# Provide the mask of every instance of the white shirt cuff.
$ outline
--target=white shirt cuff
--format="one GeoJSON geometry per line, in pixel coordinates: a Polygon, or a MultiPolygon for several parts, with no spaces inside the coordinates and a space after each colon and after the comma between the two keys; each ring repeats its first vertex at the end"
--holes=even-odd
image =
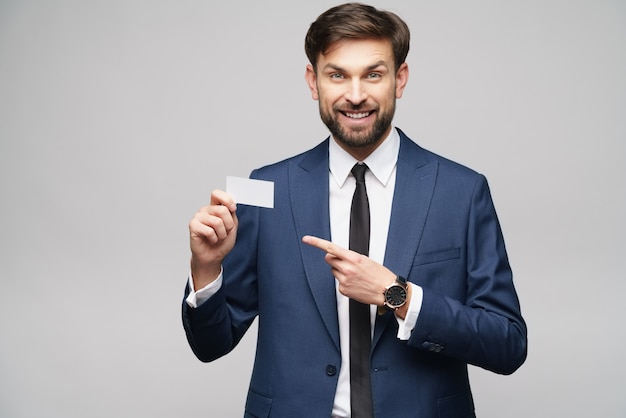
{"type": "Polygon", "coordinates": [[[186,298],[186,302],[190,308],[196,308],[206,301],[216,293],[220,289],[222,285],[223,275],[223,270],[221,270],[216,280],[215,280],[204,287],[196,291],[194,288],[192,275],[190,271],[188,280],[190,291],[188,297],[186,298]]]}
{"type": "Polygon", "coordinates": [[[419,286],[412,283],[408,283],[412,288],[411,298],[405,318],[403,319],[396,316],[396,319],[399,325],[397,336],[398,339],[403,340],[408,340],[416,324],[422,304],[423,296],[423,289],[419,286]]]}

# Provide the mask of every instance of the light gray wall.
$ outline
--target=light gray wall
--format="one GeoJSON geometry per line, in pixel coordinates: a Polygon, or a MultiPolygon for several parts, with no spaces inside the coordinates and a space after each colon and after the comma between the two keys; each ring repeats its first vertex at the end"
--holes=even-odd
{"type": "MultiPolygon", "coordinates": [[[[312,19],[336,2],[255,1],[239,2],[136,0],[0,0],[0,417],[241,417],[253,357],[254,329],[231,355],[211,364],[198,363],[187,346],[178,314],[188,267],[187,224],[194,212],[207,202],[211,189],[225,187],[225,175],[245,176],[256,167],[310,148],[327,134],[304,82],[303,36],[312,19]]],[[[624,323],[626,208],[626,3],[620,0],[440,1],[380,1],[372,4],[399,12],[412,28],[409,86],[399,104],[396,123],[423,146],[487,174],[503,227],[529,332],[530,346],[527,363],[513,376],[504,377],[471,368],[476,405],[479,417],[625,417],[626,329],[624,323]]]]}

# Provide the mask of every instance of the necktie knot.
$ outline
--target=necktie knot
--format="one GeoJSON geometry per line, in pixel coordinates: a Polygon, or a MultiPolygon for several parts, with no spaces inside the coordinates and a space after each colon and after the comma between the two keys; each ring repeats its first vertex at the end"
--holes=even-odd
{"type": "Polygon", "coordinates": [[[368,168],[366,164],[358,163],[353,166],[351,172],[355,178],[358,183],[364,183],[365,181],[365,173],[367,169],[368,168]]]}

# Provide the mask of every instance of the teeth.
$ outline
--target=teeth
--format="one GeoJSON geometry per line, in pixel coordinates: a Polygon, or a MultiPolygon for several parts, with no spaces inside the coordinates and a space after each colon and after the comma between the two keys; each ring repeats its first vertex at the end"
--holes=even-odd
{"type": "Polygon", "coordinates": [[[346,117],[347,116],[354,119],[359,119],[367,117],[371,113],[367,112],[365,113],[346,113],[346,117]]]}

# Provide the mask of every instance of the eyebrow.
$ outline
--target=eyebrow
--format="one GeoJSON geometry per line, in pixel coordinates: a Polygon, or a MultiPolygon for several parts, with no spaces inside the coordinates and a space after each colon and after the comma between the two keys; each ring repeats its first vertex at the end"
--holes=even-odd
{"type": "MultiPolygon", "coordinates": [[[[367,67],[366,66],[366,71],[372,71],[379,67],[384,66],[382,67],[389,68],[384,60],[381,60],[371,65],[367,67]]],[[[341,72],[345,72],[345,69],[337,65],[330,63],[324,66],[323,70],[325,71],[329,69],[330,69],[341,72]]]]}

